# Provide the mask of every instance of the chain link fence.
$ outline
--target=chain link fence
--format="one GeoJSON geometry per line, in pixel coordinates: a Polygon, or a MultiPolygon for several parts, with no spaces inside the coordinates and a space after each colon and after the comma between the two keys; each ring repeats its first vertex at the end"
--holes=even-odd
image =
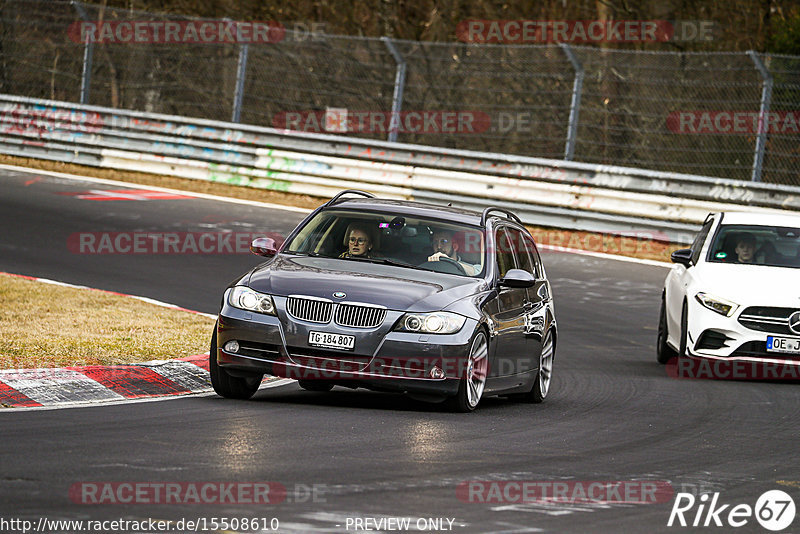
{"type": "Polygon", "coordinates": [[[568,45],[501,45],[404,41],[283,31],[270,42],[165,42],[156,38],[113,38],[99,43],[83,37],[81,22],[100,26],[124,22],[200,24],[204,21],[64,1],[8,0],[0,3],[0,92],[104,106],[318,132],[325,132],[418,144],[587,162],[800,186],[800,57],[749,53],[651,52],[568,45]]]}

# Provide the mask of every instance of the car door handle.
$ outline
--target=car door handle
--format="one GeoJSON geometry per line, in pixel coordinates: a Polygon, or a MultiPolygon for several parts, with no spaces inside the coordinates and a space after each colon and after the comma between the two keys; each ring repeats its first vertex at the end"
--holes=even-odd
{"type": "Polygon", "coordinates": [[[533,302],[527,301],[523,303],[523,309],[527,311],[532,310],[535,306],[533,302]]]}

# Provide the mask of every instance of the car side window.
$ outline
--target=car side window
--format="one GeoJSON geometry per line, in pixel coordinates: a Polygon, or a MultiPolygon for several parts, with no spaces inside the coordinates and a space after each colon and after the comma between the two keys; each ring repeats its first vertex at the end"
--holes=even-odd
{"type": "Polygon", "coordinates": [[[511,240],[513,249],[516,253],[517,263],[517,268],[522,269],[530,273],[535,277],[537,276],[536,268],[533,260],[530,254],[530,250],[532,247],[532,242],[526,238],[522,232],[515,228],[508,228],[508,234],[511,240]]]}
{"type": "Polygon", "coordinates": [[[516,268],[512,244],[506,227],[501,227],[497,229],[495,236],[495,244],[497,249],[495,254],[498,267],[498,274],[501,279],[510,269],[516,268]]]}
{"type": "Polygon", "coordinates": [[[525,242],[525,249],[528,253],[535,269],[532,273],[537,278],[545,278],[545,273],[541,259],[534,241],[529,237],[523,234],[525,242]]]}
{"type": "Polygon", "coordinates": [[[692,254],[691,256],[692,264],[696,265],[700,257],[701,251],[712,226],[714,220],[708,220],[704,225],[699,232],[691,246],[692,254]]]}

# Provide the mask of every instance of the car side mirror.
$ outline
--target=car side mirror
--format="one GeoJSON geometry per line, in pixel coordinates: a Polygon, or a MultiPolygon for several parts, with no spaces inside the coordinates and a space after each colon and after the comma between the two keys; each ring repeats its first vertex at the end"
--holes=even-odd
{"type": "Polygon", "coordinates": [[[525,288],[532,287],[536,281],[535,277],[530,273],[521,269],[510,269],[500,281],[500,285],[512,288],[525,288]]]}
{"type": "Polygon", "coordinates": [[[277,254],[277,247],[274,239],[265,237],[253,239],[250,245],[250,250],[253,254],[270,258],[277,254]]]}
{"type": "Polygon", "coordinates": [[[674,263],[681,264],[689,268],[692,264],[692,249],[679,249],[672,252],[671,257],[671,261],[674,263]]]}

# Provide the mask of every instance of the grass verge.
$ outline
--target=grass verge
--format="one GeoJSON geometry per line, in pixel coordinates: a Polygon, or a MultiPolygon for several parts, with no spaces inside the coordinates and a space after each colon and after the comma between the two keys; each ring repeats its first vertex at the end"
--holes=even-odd
{"type": "Polygon", "coordinates": [[[157,359],[168,359],[207,352],[214,320],[194,313],[166,308],[128,297],[98,291],[60,286],[7,275],[0,275],[0,351],[0,368],[8,369],[137,363],[157,359]]]}

